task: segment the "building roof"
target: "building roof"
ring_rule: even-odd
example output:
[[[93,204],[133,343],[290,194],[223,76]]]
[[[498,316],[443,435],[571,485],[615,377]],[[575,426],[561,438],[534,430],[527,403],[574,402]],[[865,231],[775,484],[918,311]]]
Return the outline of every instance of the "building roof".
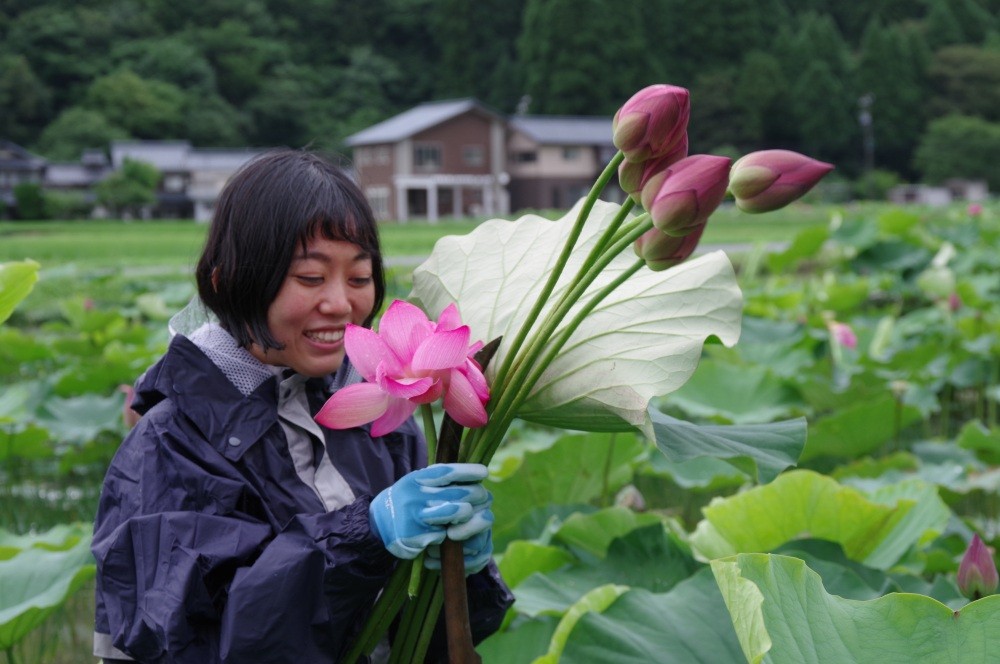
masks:
[[[558,145],[577,145],[612,146],[611,117],[559,116],[511,116],[510,126],[515,130],[521,132],[539,144]]]
[[[465,99],[429,102],[421,104],[413,108],[367,128],[348,137],[345,142],[349,146],[369,145],[391,143],[401,141],[425,130],[431,128],[471,110],[477,110],[499,118],[503,117],[474,99]]]
[[[146,162],[165,172],[200,170],[213,170],[232,171],[237,169],[249,160],[265,151],[257,149],[193,148],[188,141],[114,141],[111,146],[112,163],[116,169],[120,168],[125,158]]]
[[[0,167],[7,169],[30,170],[39,170],[45,166],[47,160],[31,153],[19,145],[7,140],[0,140]]]
[[[91,186],[107,174],[110,168],[92,168],[80,163],[50,162],[45,170],[44,181],[45,186],[62,187],[84,187]]]

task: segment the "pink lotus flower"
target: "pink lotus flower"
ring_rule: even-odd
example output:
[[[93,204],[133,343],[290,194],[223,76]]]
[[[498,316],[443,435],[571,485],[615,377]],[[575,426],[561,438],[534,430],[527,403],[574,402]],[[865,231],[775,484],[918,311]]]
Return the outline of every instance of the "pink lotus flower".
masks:
[[[685,236],[679,237],[665,234],[656,228],[649,230],[635,241],[634,248],[636,255],[644,260],[648,268],[653,271],[660,271],[679,264],[683,262],[692,255],[701,238],[707,223],[703,224]]]
[[[725,195],[731,160],[725,157],[706,155],[692,155],[675,163],[652,177],[645,185],[642,191],[642,205],[649,213],[657,229],[670,235],[683,236],[702,226],[722,201]]]
[[[620,187],[638,203],[641,203],[641,192],[646,183],[653,177],[675,163],[688,156],[688,139],[686,133],[680,143],[672,150],[665,155],[642,162],[635,162],[625,159],[619,167],[618,174]]]
[[[970,203],[967,208],[967,214],[971,217],[978,217],[982,215],[983,211],[983,206],[978,203]]]
[[[828,325],[832,339],[839,345],[852,350],[857,348],[858,340],[856,335],[850,325],[834,321]]]
[[[331,429],[346,429],[372,421],[371,434],[376,437],[390,433],[412,415],[418,405],[430,403],[444,396],[443,408],[456,422],[466,427],[481,427],[488,421],[484,405],[489,399],[488,387],[480,366],[471,358],[482,346],[482,342],[469,345],[470,329],[463,325],[454,304],[447,306],[435,324],[416,306],[396,299],[387,309],[381,320],[378,333],[358,325],[348,325],[344,338],[345,350],[352,364],[367,381],[339,389],[317,413],[315,420]]]
[[[672,152],[686,136],[690,112],[689,90],[678,86],[659,84],[649,86],[636,93],[616,112],[612,122],[613,142],[631,162],[638,163]]]
[[[833,169],[833,165],[815,160],[795,152],[784,150],[765,150],[747,154],[735,162],[731,170],[729,188],[735,198],[737,207],[745,212],[752,213],[769,212],[783,207],[805,194],[823,177]]]
[[[978,535],[974,534],[973,538],[961,562],[957,575],[957,583],[960,590],[967,598],[974,600],[992,594],[997,588],[1000,579],[996,565],[990,552]]]

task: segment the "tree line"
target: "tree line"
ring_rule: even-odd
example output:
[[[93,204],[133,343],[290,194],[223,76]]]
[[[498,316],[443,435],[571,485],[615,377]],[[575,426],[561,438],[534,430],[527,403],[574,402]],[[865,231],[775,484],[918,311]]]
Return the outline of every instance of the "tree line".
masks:
[[[739,154],[762,147],[787,147],[833,163],[849,178],[874,170],[890,177],[933,181],[952,176],[982,177],[1000,185],[1000,0],[876,0],[859,4],[830,0],[716,0],[707,4],[678,0],[296,0],[6,0],[0,4],[0,135],[54,160],[77,160],[84,148],[105,146],[113,139],[187,139],[197,146],[308,146],[342,152],[347,135],[427,100],[473,96],[504,113],[610,115],[637,89],[657,81],[682,85],[692,91],[691,151]]]

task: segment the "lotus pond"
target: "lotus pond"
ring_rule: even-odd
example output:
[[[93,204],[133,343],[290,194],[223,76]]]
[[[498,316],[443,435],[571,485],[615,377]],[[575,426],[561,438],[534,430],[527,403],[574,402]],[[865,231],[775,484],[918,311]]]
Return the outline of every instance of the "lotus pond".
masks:
[[[491,464],[497,558],[518,599],[502,630],[478,647],[485,663],[566,662],[983,662],[1000,647],[1000,632],[985,627],[1000,620],[1000,600],[994,595],[969,603],[956,588],[956,570],[974,532],[995,548],[1000,533],[1000,208],[987,205],[984,210],[847,207],[815,213],[780,252],[755,244],[733,256],[744,297],[743,333],[734,348],[709,343],[692,380],[660,401],[656,424],[685,445],[657,449],[633,434],[582,434],[519,424]],[[92,563],[89,557],[89,527],[104,471],[123,434],[121,385],[130,383],[167,347],[166,319],[194,294],[182,270],[42,265],[41,279],[0,330],[0,649],[14,662],[89,662]],[[408,268],[392,271],[389,297],[405,297],[409,290]]]

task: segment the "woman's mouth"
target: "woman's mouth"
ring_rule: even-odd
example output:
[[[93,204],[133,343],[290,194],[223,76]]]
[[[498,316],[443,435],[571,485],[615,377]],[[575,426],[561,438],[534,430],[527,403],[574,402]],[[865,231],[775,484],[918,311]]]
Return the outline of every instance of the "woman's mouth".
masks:
[[[334,343],[342,340],[344,336],[344,330],[339,330],[305,331],[305,336],[314,342],[327,344],[330,343]]]

